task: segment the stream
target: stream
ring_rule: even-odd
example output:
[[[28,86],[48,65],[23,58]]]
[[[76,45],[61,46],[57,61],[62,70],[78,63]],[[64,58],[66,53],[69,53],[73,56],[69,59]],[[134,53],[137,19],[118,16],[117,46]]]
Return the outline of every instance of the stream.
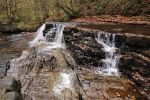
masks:
[[[5,67],[7,63],[10,59],[14,58],[20,55],[21,52],[28,47],[28,42],[32,40],[33,39],[33,35],[32,33],[26,34],[27,33],[22,33],[20,34],[8,35],[0,34],[0,55],[1,53],[0,60],[0,67]],[[144,34],[150,36],[150,26],[142,25],[143,26],[139,25],[140,26],[136,25],[122,25],[124,24],[120,25],[95,25],[91,24],[93,25],[81,25],[81,27],[85,27],[89,28],[103,30],[101,31],[114,32],[112,33],[117,32],[117,33],[119,32],[123,33],[127,32],[137,34]],[[36,39],[35,40],[36,42]]]
[[[29,41],[33,38],[32,34],[33,35],[32,33],[28,33],[22,32],[24,33],[18,34],[8,35],[0,34],[0,56],[1,54],[0,59],[0,68],[6,67],[8,61],[11,59],[18,57],[21,53],[22,51],[28,47],[28,41]]]
[[[76,98],[76,96],[82,100],[85,100],[90,97],[92,98],[97,97],[95,100],[107,98],[108,100],[114,96],[114,98],[131,99],[132,95],[136,98],[144,98],[149,97],[148,89],[149,92],[149,85],[146,84],[149,80],[149,76],[146,76],[148,72],[144,72],[149,64],[149,58],[137,54],[136,49],[137,47],[128,47],[128,50],[124,50],[120,47],[116,45],[119,36],[119,40],[126,42],[128,37],[123,34],[127,32],[132,33],[131,38],[136,34],[143,34],[148,37],[143,37],[149,40],[149,26],[145,26],[129,25],[107,25],[109,26],[99,25],[96,26],[92,25],[78,25],[75,23],[62,23],[57,22],[49,23],[47,22],[38,29],[36,33],[23,32],[20,34],[6,35],[0,34],[0,54],[2,55],[0,58],[0,68],[7,68],[9,63],[10,68],[7,73],[7,76],[13,76],[23,84],[23,93],[32,96],[36,100],[37,100],[39,93],[44,94],[43,98],[52,97],[57,97],[58,100],[65,100],[66,97],[72,98]],[[132,84],[127,80],[129,79],[134,82],[137,86],[140,84],[139,93],[137,89],[127,84]],[[85,28],[98,29],[90,31],[81,28]],[[138,69],[137,63],[143,69]],[[99,95],[99,90],[105,92],[100,94]],[[135,53],[131,50],[129,49],[135,49]],[[124,80],[124,76],[129,78]],[[103,85],[105,86],[96,86],[99,84]],[[144,83],[136,83],[141,81]],[[112,94],[115,92],[119,94]],[[95,94],[91,91],[94,90]],[[139,41],[139,38],[135,41]],[[87,96],[83,93],[85,92]],[[26,83],[28,86],[27,88]]]

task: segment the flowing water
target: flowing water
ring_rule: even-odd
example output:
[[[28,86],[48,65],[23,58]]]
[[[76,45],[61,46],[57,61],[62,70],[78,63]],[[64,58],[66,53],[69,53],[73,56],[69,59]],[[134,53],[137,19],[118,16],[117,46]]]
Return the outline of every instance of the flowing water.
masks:
[[[1,53],[0,60],[0,67],[5,67],[6,64],[10,59],[18,57],[22,51],[22,55],[18,58],[13,60],[11,60],[14,67],[17,66],[22,66],[23,63],[27,63],[34,59],[35,58],[29,59],[28,60],[28,55],[29,57],[31,53],[25,50],[25,49],[30,48],[30,49],[34,48],[35,50],[35,52],[38,57],[41,56],[42,60],[46,58],[43,57],[43,55],[46,57],[51,57],[46,55],[51,55],[51,51],[54,49],[58,48],[61,49],[65,49],[65,43],[64,38],[63,31],[65,27],[70,26],[70,24],[66,23],[46,23],[41,26],[36,33],[36,35],[35,35],[33,40],[30,39],[32,39],[33,38],[32,34],[23,34],[6,36],[2,36],[2,39],[0,36],[0,55]],[[115,34],[102,31],[99,31],[96,38],[97,43],[98,43],[103,46],[102,50],[103,49],[105,53],[105,58],[101,60],[99,66],[96,70],[95,73],[103,76],[119,76],[120,74],[118,69],[118,65],[120,57],[120,51],[117,47],[116,49],[115,38]],[[76,73],[71,69],[65,68],[67,69],[62,70],[59,72],[58,73],[59,77],[52,89],[56,96],[57,94],[57,96],[61,95],[62,91],[67,88],[68,89],[72,91],[73,91],[73,85],[75,84],[76,78]],[[52,27],[47,29],[46,24],[51,24]],[[40,64],[40,59],[36,61],[35,66],[38,66],[38,61]],[[30,42],[27,41],[31,41],[30,40],[32,41]]]
[[[75,83],[76,79],[76,75],[74,71],[70,69],[71,70],[65,69],[60,73],[60,80],[59,78],[56,84],[53,88],[53,90],[56,96],[61,95],[61,93],[65,88],[69,89],[73,91],[73,87]]]
[[[27,48],[28,46],[27,41],[30,41],[32,38],[32,33],[26,33],[24,32],[20,34],[9,35],[5,35],[1,34],[0,37],[0,56],[1,54],[0,59],[0,68],[5,68],[8,61],[11,59],[18,57],[22,51],[23,50]]]
[[[113,34],[105,32],[99,32],[97,37],[96,39],[98,43],[103,45],[103,49],[105,52],[105,59],[103,59],[99,62],[101,63],[99,67],[96,71],[96,73],[100,74],[101,75],[115,76],[119,76],[118,67],[119,59],[120,57],[119,52],[119,48],[118,50],[115,46],[115,34]]]
[[[51,52],[50,51],[56,48],[63,49],[65,48],[65,44],[63,32],[65,27],[68,26],[70,26],[74,24],[62,23],[47,23],[45,24],[43,24],[38,30],[36,35],[34,39],[29,43],[30,47],[36,47],[37,50],[35,51],[39,52],[43,52],[43,53],[51,55]],[[59,78],[55,84],[53,88],[53,91],[56,96],[61,95],[61,92],[66,88],[72,90],[73,88],[73,86],[75,82],[74,82],[76,78],[75,72],[71,69],[66,68],[66,69],[63,70],[59,72]],[[46,24],[47,24],[51,27],[48,27],[47,29]]]
[[[45,34],[44,31],[46,27],[46,24],[44,24],[39,28],[35,37],[30,43],[30,47],[36,46],[39,45],[45,45],[45,47],[43,47],[43,50],[46,50],[54,48],[65,48],[65,44],[64,39],[63,31],[66,26],[70,26],[74,24],[62,23],[49,23],[51,26],[52,24],[51,29],[46,29],[48,30]]]

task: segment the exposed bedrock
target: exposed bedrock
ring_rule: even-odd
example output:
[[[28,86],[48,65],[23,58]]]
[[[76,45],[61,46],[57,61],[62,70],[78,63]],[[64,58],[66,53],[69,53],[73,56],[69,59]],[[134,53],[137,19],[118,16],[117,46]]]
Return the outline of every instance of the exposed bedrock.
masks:
[[[105,53],[102,49],[102,45],[99,45],[95,39],[96,35],[96,34],[80,30],[78,30],[74,28],[73,28],[69,30],[65,30],[64,32],[65,36],[65,41],[67,46],[67,50],[68,49],[71,51],[74,58],[78,64],[82,65],[93,66],[97,66],[99,65],[99,61],[105,57]]]
[[[30,50],[27,50],[23,52],[21,57],[10,61],[12,65],[11,66],[7,73],[8,76],[13,76],[17,79],[15,80],[20,80],[21,86],[22,99],[20,100],[72,100],[70,99],[77,100],[110,100],[114,99],[125,100],[123,99],[147,100],[147,98],[141,94],[131,81],[125,78],[115,77],[103,77],[95,74],[92,68],[88,68],[84,65],[77,65],[72,56],[70,51],[66,50],[59,49],[55,49],[51,51],[51,55],[46,55],[42,56],[34,51]],[[20,65],[19,61],[24,61],[24,65]],[[47,63],[51,61],[51,64]],[[28,58],[29,60],[25,60]],[[15,100],[17,99],[13,99],[11,100]]]
[[[129,45],[134,47],[138,47],[141,48],[139,47],[143,48],[141,47],[146,48],[150,48],[150,36],[139,35],[128,33],[125,34],[126,38],[126,41],[125,42]]]
[[[7,81],[4,80],[6,77],[0,80],[0,98],[4,97],[1,93],[6,94],[6,98],[12,95],[19,100],[148,100],[148,95],[142,92],[138,87],[143,88],[148,90],[149,86],[149,71],[150,59],[147,54],[149,50],[149,44],[145,45],[146,44],[138,44],[138,42],[143,41],[143,43],[147,43],[149,40],[149,36],[135,36],[132,34],[121,34],[117,33],[115,39],[116,47],[120,49],[121,58],[118,66],[122,76],[118,77],[113,76],[101,76],[95,73],[94,68],[98,67],[100,63],[100,60],[105,58],[105,52],[102,45],[97,43],[95,39],[97,36],[98,30],[92,30],[80,28],[71,27],[67,27],[63,32],[66,45],[66,49],[56,48],[43,50],[46,46],[45,41],[41,42],[37,45],[23,51],[20,57],[15,59],[10,60],[10,68],[7,72],[7,77],[13,77],[14,81],[10,81],[10,79]],[[46,36],[48,31],[53,27],[50,25],[46,26],[43,35]],[[49,35],[48,42],[55,37],[53,35]],[[11,88],[14,86],[13,82],[15,82],[17,88]],[[11,98],[10,100],[16,100]]]
[[[143,87],[146,94],[149,99],[149,95],[148,91],[150,91],[150,86],[149,81],[150,81],[149,77],[150,73],[150,36],[139,35],[135,35],[130,33],[123,34],[117,33],[116,35],[115,42],[116,40],[116,45],[121,51],[121,55],[119,65],[119,69],[123,77],[124,76],[125,76],[132,80],[136,85],[141,88],[143,92]],[[75,57],[79,65],[85,65],[87,68],[89,65],[93,65],[95,67],[100,63],[95,61],[98,61],[104,57],[104,53],[101,46],[95,42],[95,40],[96,34],[100,31],[96,30],[87,29],[79,28],[73,28],[69,30],[65,30],[66,33],[65,38],[69,49]],[[81,52],[81,51],[83,47],[85,51]],[[86,51],[94,51],[92,52],[88,52]],[[91,56],[91,59],[88,59],[88,57],[90,58]],[[93,56],[91,55],[96,54]],[[74,45],[76,46],[71,46]],[[89,53],[89,57],[88,55]],[[93,59],[94,57],[94,61]]]
[[[69,100],[72,98],[75,100],[79,100],[79,92],[80,88],[77,81],[75,71],[74,73],[73,67],[68,63],[73,61],[72,59],[68,60],[66,59],[69,59],[69,53],[64,53],[63,49],[54,49],[46,53],[44,52],[38,52],[36,48],[29,48],[31,49],[24,50],[19,58],[13,59],[10,62],[10,68],[7,72],[7,76],[16,78],[15,79],[15,80],[19,80],[21,84],[20,90],[22,90],[18,93],[22,93],[21,98],[22,99],[9,99],[12,100]],[[2,84],[2,88],[7,89],[7,87],[11,87],[11,82],[7,82],[7,83],[3,80],[0,81],[0,87]],[[15,95],[16,98],[16,94],[11,94]],[[66,54],[67,58],[65,56]],[[9,97],[8,94],[7,97]]]

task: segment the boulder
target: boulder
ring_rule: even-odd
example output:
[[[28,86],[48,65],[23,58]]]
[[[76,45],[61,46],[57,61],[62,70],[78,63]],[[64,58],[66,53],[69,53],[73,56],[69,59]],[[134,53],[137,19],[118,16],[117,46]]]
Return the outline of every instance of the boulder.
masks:
[[[4,94],[3,100],[22,100],[22,96],[18,93],[14,91],[12,92],[8,92]]]
[[[33,98],[29,95],[24,95],[26,94],[22,95],[23,100],[33,100]]]
[[[20,82],[11,77],[5,77],[5,79],[1,79],[0,82],[0,99],[5,100],[21,100],[22,95],[21,94],[21,86]]]
[[[4,78],[2,77],[6,76],[7,72],[7,69],[5,68],[0,68],[0,78]]]
[[[14,78],[9,78],[11,77],[7,78],[9,77],[5,77],[5,79],[1,79],[0,82],[0,89],[5,89],[6,91],[4,92],[11,91],[15,91],[19,93],[21,92],[21,85],[20,81],[15,80]]]

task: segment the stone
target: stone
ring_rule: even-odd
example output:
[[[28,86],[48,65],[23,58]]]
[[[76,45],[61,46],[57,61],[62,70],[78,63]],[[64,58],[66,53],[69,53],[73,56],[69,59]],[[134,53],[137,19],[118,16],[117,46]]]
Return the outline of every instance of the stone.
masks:
[[[141,53],[145,56],[149,57],[150,59],[150,49],[146,50],[142,50]]]
[[[52,33],[50,33],[46,35],[46,41],[49,42],[53,42],[55,38],[56,33],[54,32]]]
[[[126,42],[127,44],[132,46],[137,47],[149,48],[150,46],[150,36],[138,35],[133,34],[129,33],[127,33],[125,34],[126,38]]]
[[[70,29],[69,28],[66,30],[64,30],[65,35],[66,49],[53,49],[47,52],[37,52],[45,46],[41,44],[30,50],[25,50],[19,58],[10,61],[10,68],[7,74],[9,76],[14,76],[18,80],[20,80],[22,87],[21,91],[23,95],[22,98],[26,100],[63,100],[61,99],[70,100],[70,99],[79,100],[123,100],[127,99],[132,100],[148,100],[145,95],[141,94],[138,88],[137,84],[133,84],[134,80],[136,80],[148,84],[149,62],[149,58],[142,55],[138,53],[135,49],[140,47],[144,48],[148,48],[148,46],[143,46],[142,43],[137,44],[138,41],[144,41],[143,38],[147,41],[144,36],[137,36],[130,34],[121,35],[117,33],[117,37],[118,47],[120,47],[124,41],[127,47],[132,45],[133,48],[126,50],[121,51],[121,57],[119,65],[119,69],[122,73],[122,76],[118,77],[101,76],[95,73],[95,69],[99,67],[98,66],[103,58],[105,58],[105,53],[102,49],[102,45],[98,44],[95,39],[95,35],[99,31],[84,30],[76,28]],[[4,81],[0,82],[1,86],[0,87],[7,87],[6,98],[9,93],[12,97],[19,96],[20,90],[11,87],[12,82],[2,80]],[[0,93],[5,94],[5,89],[0,89]],[[129,50],[134,49],[136,53]],[[50,24],[49,28],[53,26]],[[8,82],[10,84],[4,84]],[[125,76],[129,79],[123,77]]]
[[[71,52],[73,56],[76,61],[76,63],[80,64],[81,65],[88,64],[86,65],[98,66],[99,64],[99,60],[104,58],[105,56],[105,54],[103,50],[102,51],[102,46],[96,43],[98,42],[95,39],[95,35],[97,31],[96,32],[94,31],[89,30],[89,31],[84,30],[79,28],[72,28],[69,30],[70,29],[64,30],[64,33],[65,41],[67,44],[67,50],[68,48]]]
[[[3,100],[5,92],[5,89],[0,89],[0,100]]]
[[[4,92],[11,91],[17,91],[15,92],[21,93],[21,83],[13,78],[9,77],[5,77],[5,79],[1,79],[0,82],[0,89],[5,89],[6,91]]]
[[[26,95],[29,96],[28,98],[32,97],[30,98],[37,100],[58,100],[56,99],[51,99],[55,97],[54,93],[55,94],[53,90],[54,86],[58,84],[56,83],[60,81],[58,80],[63,77],[67,78],[67,82],[68,80],[68,71],[72,70],[68,63],[64,53],[62,49],[53,49],[53,50],[46,54],[45,52],[45,54],[41,52],[41,53],[35,51],[37,50],[24,51],[20,57],[11,61],[10,62],[10,68],[7,75],[10,76],[14,76],[18,81],[19,79],[22,85],[21,93]],[[54,66],[53,67],[53,68],[50,67]],[[23,65],[22,63],[23,60]],[[50,54],[52,55],[49,55]],[[66,87],[67,89],[67,86]]]
[[[23,100],[33,100],[33,98],[29,95],[22,95]]]
[[[5,68],[0,68],[0,78],[4,78],[2,77],[6,76],[7,72],[7,69]]]
[[[77,67],[77,75],[82,87],[82,88],[84,92],[79,92],[82,94],[83,100],[111,100],[113,98],[115,100],[125,100],[127,98],[132,100],[133,96],[135,99],[135,100],[139,99],[144,100],[149,100],[139,92],[138,91],[133,85],[131,81],[125,78],[122,77],[100,76],[92,74],[95,73],[90,70],[79,70]],[[88,74],[95,75],[94,76],[89,78],[87,78]],[[80,69],[82,69],[81,67]]]
[[[4,95],[3,99],[4,97],[4,100],[22,100],[21,94],[18,93],[13,91],[14,92],[8,92]]]
[[[44,33],[43,36],[46,36],[46,34],[52,27],[53,29],[53,24],[46,23],[45,30],[42,32]]]

